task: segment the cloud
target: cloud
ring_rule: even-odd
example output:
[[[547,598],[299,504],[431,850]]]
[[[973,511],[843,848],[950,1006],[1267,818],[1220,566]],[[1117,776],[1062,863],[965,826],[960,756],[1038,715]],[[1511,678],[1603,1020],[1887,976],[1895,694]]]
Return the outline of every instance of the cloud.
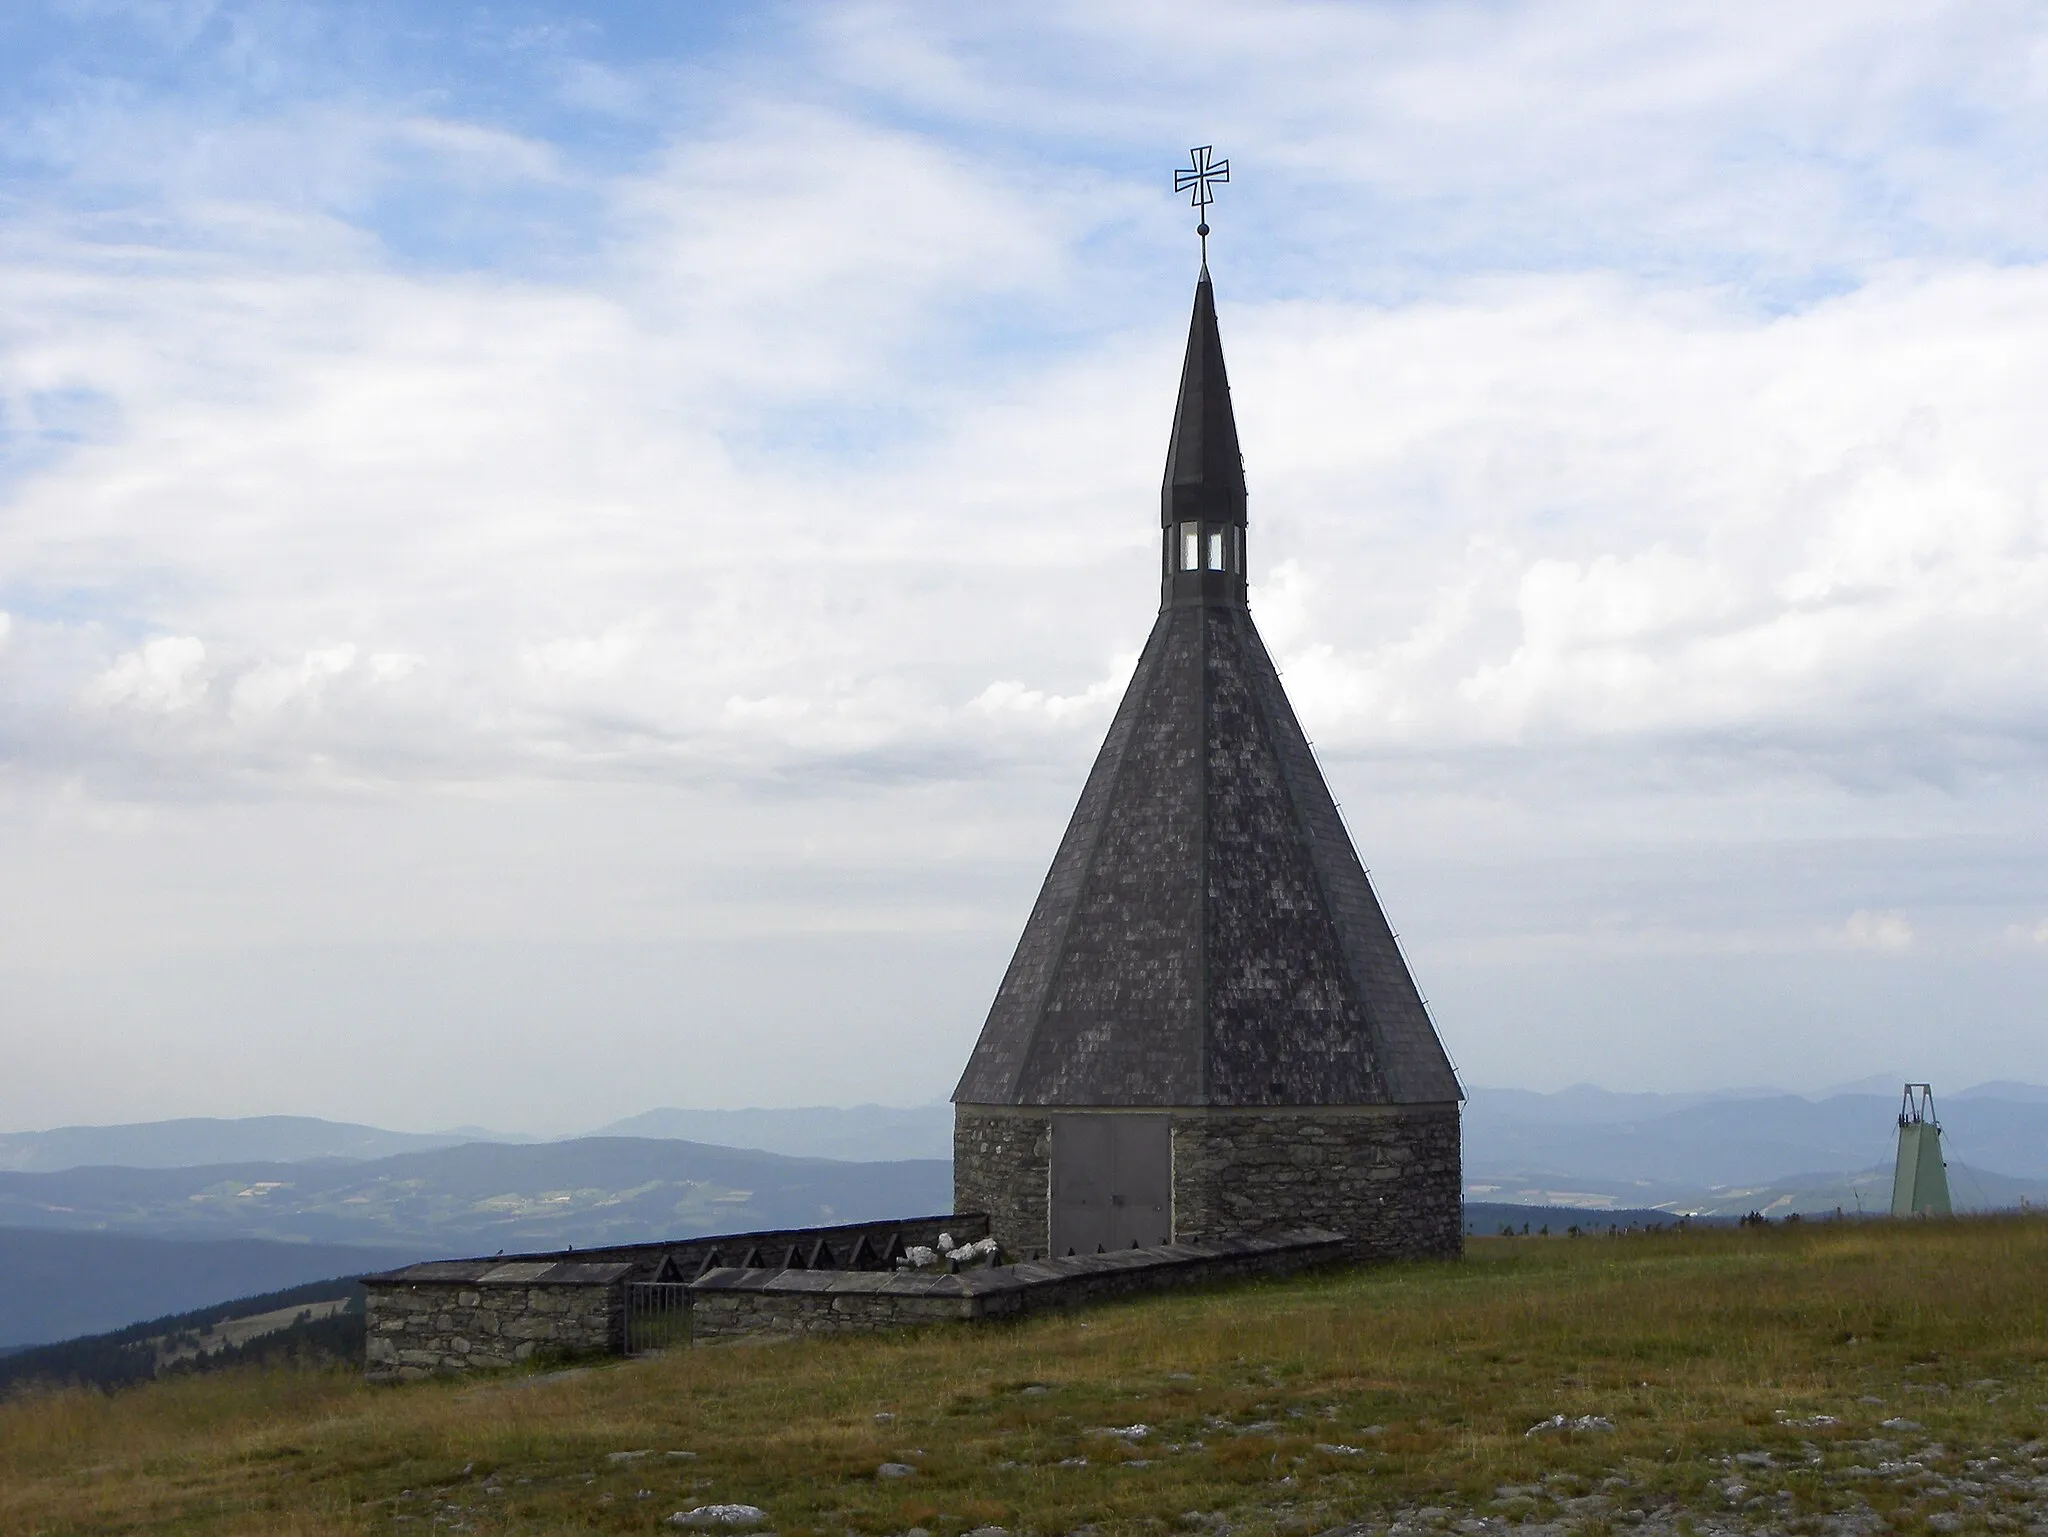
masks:
[[[1795,315],[1763,317],[1607,284],[1534,278],[1391,314],[1271,315],[1252,343],[1246,453],[1277,452],[1285,550],[1293,562],[1311,530],[1319,553],[1312,595],[1283,567],[1289,666],[1310,666],[1319,728],[1354,745],[1714,737],[1826,759],[1853,760],[1884,734],[1952,768],[1976,752],[2031,754],[2048,711],[2039,605],[2048,592],[2042,452],[2004,402],[2037,387],[2034,365],[2005,344],[2014,313],[2048,310],[2048,287],[2035,269],[1901,272]],[[1330,578],[1371,566],[1366,588]]]
[[[2048,950],[2048,917],[2032,923],[2018,923],[2009,926],[2006,931],[2007,938],[2017,945]]]
[[[206,647],[196,636],[160,637],[116,659],[112,666],[94,680],[88,692],[89,702],[102,706],[124,706],[144,711],[169,713],[188,709],[206,699],[210,683],[205,671]]]
[[[315,703],[329,681],[348,673],[357,665],[357,647],[345,642],[309,651],[292,664],[262,664],[244,673],[234,684],[228,708],[232,718],[241,719],[271,715],[293,704]]]
[[[1050,694],[1013,679],[995,681],[968,702],[968,708],[995,720],[1056,724],[1075,719],[1097,727],[1106,727],[1111,712],[1121,697],[1135,669],[1138,653],[1132,652],[1116,659],[1108,676],[1093,682],[1077,695]]]
[[[1859,909],[1850,916],[1841,931],[1844,943],[1851,949],[1887,952],[1900,952],[1911,948],[1916,939],[1912,924],[1898,911],[1875,911]]]
[[[5,546],[17,581],[53,589],[126,568],[159,583],[104,619],[188,629],[223,682],[212,753],[234,754],[237,730],[378,656],[463,706],[438,726],[455,758],[528,772],[591,758],[575,733],[629,717],[664,756],[763,763],[884,747],[956,762],[984,721],[1033,709],[1055,723],[1107,704],[1087,651],[1142,629],[1151,532],[1140,489],[1155,412],[1122,408],[1114,448],[1074,403],[1168,391],[1159,348],[1078,358],[1037,380],[934,410],[890,461],[849,475],[775,460],[652,402],[748,386],[680,319],[636,312],[629,298],[388,277],[237,285],[220,325],[218,287],[90,288],[90,301],[171,350],[203,329],[219,339],[213,365],[134,381],[82,310],[70,349],[78,383],[118,394],[123,437],[79,448],[21,489]],[[2048,713],[2043,455],[2017,404],[2044,380],[2002,341],[2019,315],[2048,321],[2048,285],[2030,270],[1909,273],[1788,317],[1682,310],[1628,286],[1533,278],[1403,312],[1243,304],[1228,317],[1255,493],[1254,598],[1305,718],[1326,750],[1422,753],[1698,740],[1839,775],[1950,774],[2030,756]],[[364,689],[321,721],[327,751],[379,758],[387,734],[418,729],[404,696]],[[1041,635],[1030,570],[1046,558],[1068,565],[1100,619]],[[1043,481],[1022,443],[1078,444],[1057,482],[1074,490],[1023,525],[992,509],[1026,505]],[[99,662],[95,699],[139,697],[170,661],[124,652]],[[736,738],[728,700],[808,700],[780,738],[756,711]],[[272,337],[255,316],[310,304],[328,316],[314,335]],[[1082,489],[1102,472],[1134,493],[1121,511]],[[1076,685],[997,675],[1026,655]],[[165,697],[195,707],[208,691],[183,672]],[[955,487],[989,510],[961,520]]]
[[[1467,270],[1604,269],[1725,284],[1777,306],[1854,285],[1865,266],[1904,255],[2039,254],[2048,226],[2030,190],[2044,141],[2033,62],[2043,45],[2043,19],[2012,4],[1969,9],[1817,2],[1789,15],[1692,2],[1627,17],[1608,5],[1267,6],[1210,0],[1208,4],[1039,7],[1027,21],[963,12],[941,19],[903,5],[866,5],[833,12],[848,67],[939,115],[1034,136],[1056,122],[1069,153],[1119,163],[1191,139],[1186,103],[1200,100],[1205,125],[1239,170],[1217,219],[1219,249],[1240,260],[1261,248],[1313,286],[1411,294]]]

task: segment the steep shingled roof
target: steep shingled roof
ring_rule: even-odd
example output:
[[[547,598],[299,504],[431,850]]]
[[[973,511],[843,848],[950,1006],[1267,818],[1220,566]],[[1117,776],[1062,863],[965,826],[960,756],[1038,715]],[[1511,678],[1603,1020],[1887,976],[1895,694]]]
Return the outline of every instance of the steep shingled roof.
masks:
[[[1462,1098],[1454,1073],[1245,604],[1243,575],[1174,571],[1175,523],[1244,524],[1245,485],[1207,268],[1198,285],[1161,503],[1169,557],[1160,612],[953,1099],[956,1103],[1005,1105],[1252,1106],[1442,1103]]]

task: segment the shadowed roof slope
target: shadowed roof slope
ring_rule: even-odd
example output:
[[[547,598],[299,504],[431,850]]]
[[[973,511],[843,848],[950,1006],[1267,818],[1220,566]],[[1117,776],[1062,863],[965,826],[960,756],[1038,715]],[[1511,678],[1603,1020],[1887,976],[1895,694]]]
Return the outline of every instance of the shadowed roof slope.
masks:
[[[1241,569],[1232,579],[1174,571],[1175,523],[1243,524],[1246,493],[1207,269],[1197,291],[1162,499],[1169,562],[1161,609],[953,1100],[994,1105],[1248,1106],[1446,1103],[1462,1097],[1450,1064],[1245,604]]]

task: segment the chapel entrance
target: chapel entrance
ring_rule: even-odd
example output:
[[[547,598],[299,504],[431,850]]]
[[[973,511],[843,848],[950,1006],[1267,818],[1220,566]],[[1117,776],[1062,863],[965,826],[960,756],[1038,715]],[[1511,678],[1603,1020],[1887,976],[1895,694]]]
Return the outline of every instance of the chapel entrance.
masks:
[[[1057,1256],[1162,1244],[1171,1240],[1171,1156],[1169,1115],[1142,1113],[1055,1114],[1052,1119],[1051,1176],[1051,1254]]]

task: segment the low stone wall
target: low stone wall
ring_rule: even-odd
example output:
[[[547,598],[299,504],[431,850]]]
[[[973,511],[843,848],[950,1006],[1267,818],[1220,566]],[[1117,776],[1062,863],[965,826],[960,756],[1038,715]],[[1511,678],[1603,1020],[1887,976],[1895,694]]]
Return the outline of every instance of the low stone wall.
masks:
[[[788,1337],[859,1332],[973,1318],[972,1300],[955,1288],[940,1291],[904,1284],[918,1278],[856,1272],[833,1277],[814,1272],[755,1271],[715,1271],[690,1286],[690,1335],[693,1342],[734,1337]]]
[[[628,1286],[637,1280],[671,1279],[663,1294],[686,1293],[693,1339],[826,1334],[1017,1316],[1176,1287],[1284,1274],[1348,1259],[1358,1248],[1352,1239],[1326,1228],[1297,1223],[1291,1232],[1221,1234],[1144,1249],[1016,1262],[956,1272],[802,1268],[801,1256],[853,1228],[777,1234],[775,1244],[757,1241],[764,1235],[734,1235],[718,1241],[720,1253],[797,1256],[796,1265],[716,1265],[684,1280],[668,1247],[653,1245],[598,1253],[429,1262],[367,1278],[366,1376],[376,1382],[515,1365],[543,1352],[565,1356],[622,1353],[626,1345]],[[1268,1144],[1242,1130],[1233,1140],[1209,1139],[1200,1150],[1258,1169],[1273,1163]],[[989,1229],[980,1213],[958,1213],[943,1220],[958,1242],[979,1238]],[[942,1218],[888,1225],[888,1233],[919,1232]],[[698,1239],[686,1247],[690,1258],[715,1259]],[[1453,1185],[1453,1252],[1461,1230]]]
[[[942,1233],[964,1244],[988,1234],[987,1217],[971,1211],[871,1223],[707,1236],[668,1242],[477,1259],[430,1261],[363,1278],[366,1292],[365,1374],[375,1382],[509,1366],[542,1352],[571,1355],[624,1352],[627,1282],[656,1280],[687,1282],[712,1267],[764,1267],[769,1274],[844,1275],[893,1271],[894,1257],[910,1246],[931,1246]]]
[[[1173,1128],[1174,1234],[1226,1237],[1312,1224],[1344,1232],[1353,1258],[1369,1260],[1459,1256],[1463,1239],[1459,1106],[1445,1105],[1175,1111]]]
[[[792,1337],[856,1332],[950,1321],[968,1322],[1019,1316],[1182,1287],[1288,1274],[1345,1260],[1349,1246],[1343,1234],[1313,1229],[1256,1238],[1216,1240],[1001,1265],[957,1273],[843,1273],[724,1270],[710,1272],[690,1285],[693,1340],[754,1336]]]
[[[365,1372],[371,1381],[409,1380],[437,1374],[509,1367],[543,1352],[564,1357],[621,1352],[624,1342],[624,1265],[540,1266],[515,1262],[498,1268],[515,1273],[493,1281],[487,1276],[466,1284],[415,1283],[372,1287],[367,1290]],[[589,1273],[527,1280],[518,1271],[578,1269]]]

